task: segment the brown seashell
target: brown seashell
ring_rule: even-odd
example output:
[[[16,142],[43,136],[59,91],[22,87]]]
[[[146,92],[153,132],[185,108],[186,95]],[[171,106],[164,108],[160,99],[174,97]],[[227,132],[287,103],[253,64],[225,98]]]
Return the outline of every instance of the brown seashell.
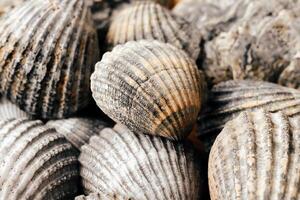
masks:
[[[200,38],[198,34],[199,30],[182,18],[174,15],[170,11],[155,3],[147,1],[143,1],[141,2],[137,2],[121,10],[113,17],[107,36],[107,40],[110,46],[115,46],[119,44],[123,44],[129,41],[134,41],[146,39],[147,40],[158,40],[165,43],[169,43],[186,51],[192,58],[197,59],[200,50],[199,48]]]
[[[3,120],[23,118],[31,119],[33,117],[23,111],[17,106],[6,99],[1,97],[0,98],[0,120]]]
[[[81,146],[89,142],[90,137],[94,135],[99,134],[101,130],[105,128],[108,125],[104,122],[99,120],[84,118],[68,118],[70,119],[55,120],[47,122],[47,125],[56,129],[57,132],[65,136],[68,141],[78,150],[80,150]]]
[[[236,118],[226,124],[224,129],[217,138],[212,148],[209,159],[209,168],[208,172],[209,176],[210,195],[212,200],[227,200],[231,199],[250,200],[264,199],[277,200],[284,200],[299,199],[300,195],[300,178],[299,180],[300,161],[299,157],[300,153],[300,118],[290,118],[281,112],[277,113],[270,113],[259,110],[254,112],[243,112]]]
[[[205,148],[209,149],[217,135],[222,129],[227,122],[238,116],[241,112],[246,110],[250,111],[260,109],[262,108],[270,112],[282,111],[289,116],[300,116],[300,91],[297,90],[266,82],[252,81],[247,80],[243,81],[230,81],[221,83],[215,86],[211,91],[208,101],[207,110],[201,114],[198,120],[200,138],[207,144]]]
[[[199,199],[200,193],[201,172],[195,151],[189,146],[159,137],[155,137],[142,134],[135,134],[131,132],[124,126],[117,125],[112,129],[103,129],[99,135],[92,136],[88,145],[83,145],[79,160],[81,164],[81,174],[84,190],[87,193],[96,192],[102,194],[116,194],[126,197],[131,197],[142,200],[147,199],[176,199],[187,200]]]
[[[82,195],[75,198],[75,200],[134,200],[133,198],[121,197],[123,196],[115,195],[105,195],[97,193],[93,193],[86,196]]]
[[[70,143],[67,142],[63,135],[58,134],[55,130],[47,127],[40,121],[31,121],[23,119],[13,119],[9,120],[0,120],[0,199],[10,200],[29,199],[43,199],[47,200],[54,199],[71,199],[75,198],[79,190],[78,181],[79,183],[79,167],[75,150]]]
[[[101,109],[110,117],[117,122],[124,124],[131,130],[136,133],[143,133],[162,136],[174,139],[179,139],[188,135],[191,131],[193,127],[202,103],[201,95],[204,89],[203,78],[194,61],[190,58],[181,50],[171,45],[162,43],[157,41],[131,41],[124,45],[120,45],[114,48],[112,52],[106,53],[103,57],[101,61],[96,64],[96,68],[91,78],[91,87],[94,98]]]
[[[31,0],[21,5],[10,12],[0,21],[0,30],[4,30],[0,36],[0,92],[14,103],[18,104],[21,109],[33,115],[36,115],[41,118],[60,118],[71,115],[88,104],[90,97],[89,87],[90,83],[89,79],[94,65],[99,56],[98,51],[96,33],[94,29],[90,13],[83,0],[66,0],[62,1],[54,0],[49,1],[41,0]]]

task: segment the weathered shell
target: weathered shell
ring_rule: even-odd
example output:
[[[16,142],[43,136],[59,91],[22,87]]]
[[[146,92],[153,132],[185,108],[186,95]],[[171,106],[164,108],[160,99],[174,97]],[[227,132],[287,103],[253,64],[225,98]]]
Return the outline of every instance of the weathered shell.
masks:
[[[123,196],[115,195],[104,195],[97,193],[93,193],[86,196],[82,195],[75,198],[75,200],[134,200],[133,198],[121,197]]]
[[[78,184],[79,180],[79,165],[75,150],[70,143],[67,142],[63,135],[58,134],[55,130],[47,127],[40,121],[31,121],[23,119],[13,119],[11,120],[0,120],[0,199],[6,200],[33,199],[35,200],[40,199],[50,200],[67,199],[73,199],[78,194],[79,188]]]
[[[206,142],[215,140],[217,134],[221,131],[225,124],[239,115],[243,111],[247,110],[251,111],[263,108],[271,112],[281,111],[290,116],[300,116],[300,91],[275,84],[264,82],[244,80],[245,81],[230,81],[221,83],[217,85],[212,89],[208,99],[207,110],[201,114],[198,120],[200,138]],[[212,144],[208,144],[209,149]]]
[[[227,123],[225,127],[216,140],[212,148],[209,159],[209,177],[210,195],[212,200],[230,200],[234,199],[247,200],[255,200],[259,199],[268,200],[286,200],[299,199],[300,193],[300,118],[290,118],[282,113],[268,113],[260,110],[253,112],[244,112],[235,119]]]
[[[88,143],[90,137],[93,135],[99,134],[101,130],[107,126],[108,125],[104,122],[99,120],[84,118],[68,118],[70,119],[55,120],[47,122],[47,125],[56,129],[57,132],[65,136],[68,141],[77,149],[80,150],[81,146],[87,143]]]
[[[3,30],[0,36],[0,91],[13,102],[19,105],[21,109],[26,111],[41,118],[61,118],[72,114],[84,106],[89,102],[91,94],[89,89],[91,73],[99,55],[98,54],[97,40],[90,13],[83,0],[66,0],[62,1],[56,0],[47,1],[43,0],[31,0],[14,9],[5,16],[0,22],[0,30]]]
[[[186,51],[192,58],[197,59],[200,50],[199,48],[200,38],[198,34],[199,30],[183,18],[175,16],[170,11],[156,3],[147,1],[143,1],[141,2],[136,2],[129,6],[124,8],[113,17],[107,36],[107,41],[110,46],[114,46],[119,44],[123,44],[129,41],[135,41],[144,39],[149,40],[157,40],[171,44]]]
[[[91,78],[91,87],[94,98],[101,109],[110,117],[114,120],[125,125],[134,132],[139,133],[153,134],[175,139],[179,139],[185,137],[191,132],[201,106],[201,96],[203,92],[203,78],[194,61],[190,58],[181,50],[171,45],[162,43],[157,41],[131,41],[124,45],[120,45],[114,48],[112,52],[106,53],[103,57],[101,61],[96,64],[96,68]]]
[[[18,119],[19,118],[26,118],[31,119],[32,117],[30,115],[23,111],[17,106],[6,99],[1,97],[0,98],[0,120],[14,119],[14,118]]]
[[[81,175],[84,189],[86,193],[97,192],[101,194],[116,194],[126,197],[131,197],[142,200],[147,199],[176,199],[187,200],[199,199],[200,195],[201,170],[199,166],[199,159],[192,148],[189,146],[159,137],[155,137],[142,134],[135,134],[131,132],[123,126],[117,125],[112,129],[103,129],[98,136],[92,136],[88,145],[82,146],[82,152],[79,158],[81,165]]]

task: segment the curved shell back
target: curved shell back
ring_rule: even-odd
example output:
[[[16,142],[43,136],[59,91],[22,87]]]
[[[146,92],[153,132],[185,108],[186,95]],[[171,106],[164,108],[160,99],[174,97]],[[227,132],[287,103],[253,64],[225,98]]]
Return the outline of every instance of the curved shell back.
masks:
[[[70,143],[67,142],[63,135],[58,134],[55,130],[47,127],[40,121],[30,121],[22,119],[13,119],[11,120],[0,120],[0,161],[1,165],[0,170],[0,199],[10,200],[25,199],[57,199],[70,199],[75,198],[79,190],[77,183],[79,182],[79,167],[75,150]]]
[[[86,193],[97,192],[101,194],[118,194],[121,196],[127,196],[142,200],[147,199],[172,199],[191,200],[198,199],[200,194],[200,171],[197,156],[190,146],[189,147],[160,137],[156,137],[140,134],[136,135],[123,126],[117,125],[112,129],[103,129],[98,136],[92,136],[88,145],[82,146],[82,152],[79,158],[81,165],[81,175],[84,189]]]
[[[32,117],[30,115],[23,111],[17,106],[6,99],[1,97],[0,98],[0,120],[14,119],[15,118],[17,119],[22,118],[26,118],[31,119]]]
[[[175,139],[182,138],[190,133],[200,110],[203,81],[202,77],[194,61],[187,56],[183,51],[168,44],[161,43],[157,41],[140,41],[136,42],[132,41],[114,48],[112,52],[106,53],[103,57],[101,61],[96,64],[96,68],[91,78],[91,87],[94,98],[101,109],[110,117],[114,120],[123,124],[130,128],[133,132],[140,133],[153,134]]]
[[[70,119],[55,120],[47,122],[47,125],[56,129],[57,132],[65,136],[68,141],[77,149],[80,150],[81,146],[87,143],[88,143],[90,137],[93,135],[99,134],[101,130],[107,126],[106,123],[99,120],[90,119],[86,118],[68,118]]]
[[[198,29],[184,19],[174,15],[170,11],[156,3],[148,1],[139,1],[119,11],[112,19],[107,36],[107,41],[110,46],[114,46],[118,44],[123,44],[129,41],[135,41],[144,39],[147,40],[158,40],[165,43],[169,43],[186,51],[191,57],[195,59],[198,57],[199,51],[200,38],[198,33]]]
[[[300,195],[300,181],[299,177],[300,169],[300,118],[290,118],[282,113],[268,113],[260,110],[253,112],[244,112],[232,121],[228,122],[223,130],[217,138],[212,148],[209,159],[209,177],[210,195],[212,200],[227,200],[231,199],[250,200],[255,200],[259,199],[268,200],[284,200],[299,199]]]
[[[118,195],[105,195],[97,193],[93,193],[86,196],[82,195],[75,198],[75,200],[133,200],[135,199],[131,198],[122,197]]]
[[[61,118],[72,114],[86,105],[89,101],[91,95],[89,91],[90,77],[94,65],[99,57],[98,50],[96,32],[93,27],[92,21],[89,10],[85,5],[84,0],[66,0],[62,1],[54,0],[49,1],[41,0],[31,0],[14,9],[5,16],[0,23],[0,30],[4,30],[0,36],[0,91],[13,102],[18,104],[22,110],[26,111],[41,118]]]
[[[206,140],[206,142],[213,141],[218,133],[221,131],[225,124],[227,122],[238,116],[241,112],[247,110],[251,111],[263,108],[270,112],[282,111],[289,116],[300,116],[300,91],[290,88],[283,87],[278,85],[266,82],[244,81],[228,81],[216,85],[211,91],[211,93],[208,99],[208,108],[205,112],[201,114],[198,120],[199,129],[199,133],[202,140]]]

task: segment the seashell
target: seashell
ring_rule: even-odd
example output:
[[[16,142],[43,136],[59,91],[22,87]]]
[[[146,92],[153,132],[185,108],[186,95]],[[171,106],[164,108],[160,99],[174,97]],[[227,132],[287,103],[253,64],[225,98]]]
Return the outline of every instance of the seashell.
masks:
[[[18,5],[19,5],[26,1],[27,0],[1,0],[0,3],[0,16],[6,13]]]
[[[290,118],[281,112],[275,113],[270,113],[259,110],[254,112],[243,112],[236,118],[226,124],[224,129],[217,138],[212,148],[209,158],[209,167],[208,171],[210,192],[211,199],[214,200],[220,199],[225,200],[233,199],[248,200],[265,199],[278,200],[284,200],[299,199],[300,193],[300,181],[299,177],[300,161],[299,157],[300,153],[300,118]]]
[[[300,89],[300,78],[299,80],[300,74],[300,53],[298,53],[297,57],[294,59],[293,60],[290,64],[281,74],[279,78],[278,83],[285,86],[294,88],[299,89]]]
[[[68,118],[70,119],[65,119],[48,121],[47,124],[49,126],[56,129],[57,132],[65,136],[68,141],[77,149],[80,150],[81,146],[87,143],[88,143],[90,137],[99,133],[103,129],[108,125],[104,122],[100,120],[91,119],[85,118]]]
[[[118,195],[104,195],[97,193],[93,193],[86,196],[82,195],[75,198],[75,200],[135,200],[132,198],[122,197]]]
[[[124,126],[116,125],[113,129],[107,128],[102,130],[99,135],[92,136],[88,145],[83,145],[81,149],[82,151],[79,158],[81,165],[81,174],[83,186],[85,193],[116,194],[126,197],[133,197],[140,200],[149,199],[180,199],[182,200],[187,199],[191,200],[200,198],[200,184],[201,180],[199,160],[193,149],[189,146],[159,137],[155,137],[142,134],[135,134],[131,132]]]
[[[32,117],[28,114],[20,109],[18,109],[20,108],[6,99],[1,97],[0,98],[0,120],[5,120],[12,119],[16,118],[16,119],[20,118],[24,118],[31,119]]]
[[[198,33],[199,31],[194,26],[182,18],[174,15],[170,11],[156,3],[148,1],[142,1],[131,4],[133,5],[124,8],[118,12],[113,18],[108,31],[107,38],[108,44],[111,46],[115,46],[119,44],[123,44],[129,41],[146,40],[157,40],[165,43],[169,43],[186,51],[192,58],[196,59],[198,56],[200,49],[199,50],[200,38]]]
[[[98,52],[96,32],[93,27],[91,16],[89,11],[83,0],[66,0],[62,1],[54,0],[50,1],[40,0],[31,0],[21,5],[7,14],[0,22],[0,30],[5,30],[0,36],[0,91],[10,100],[18,105],[23,110],[40,118],[60,118],[68,116],[74,113],[88,104],[91,95],[89,91],[90,76],[98,57]]]
[[[266,82],[243,80],[245,81],[229,81],[218,84],[212,89],[208,99],[207,110],[201,114],[198,120],[199,130],[199,135],[201,140],[205,141],[207,150],[211,147],[212,142],[216,137],[216,136],[223,128],[226,123],[236,117],[242,112],[246,110],[251,111],[263,108],[264,109],[270,112],[282,111],[289,116],[300,116],[300,91],[291,88],[283,87],[279,85]]]
[[[32,121],[24,119],[13,119],[9,120],[0,120],[0,189],[0,199],[10,200],[25,199],[71,199],[75,198],[79,191],[79,187],[77,183],[79,182],[79,167],[75,149],[66,140],[63,135],[58,134],[55,130],[47,127],[40,121]]]
[[[193,127],[202,103],[201,95],[202,95],[204,88],[203,78],[194,61],[187,56],[183,51],[169,44],[162,43],[157,41],[131,41],[124,45],[120,45],[114,48],[112,52],[106,53],[103,57],[101,61],[96,64],[96,68],[91,78],[91,87],[94,99],[103,112],[105,113],[115,121],[125,125],[131,130],[136,133],[143,133],[162,136],[174,139],[179,139],[188,135],[191,131]]]

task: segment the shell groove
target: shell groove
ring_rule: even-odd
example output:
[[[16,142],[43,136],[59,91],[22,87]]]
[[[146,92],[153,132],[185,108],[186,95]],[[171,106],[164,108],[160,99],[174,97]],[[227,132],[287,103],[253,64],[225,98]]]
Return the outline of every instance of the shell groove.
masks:
[[[227,122],[235,118],[243,111],[248,110],[250,111],[260,109],[262,108],[270,112],[282,111],[289,116],[300,116],[300,92],[297,90],[266,82],[243,80],[245,81],[229,81],[218,84],[212,89],[208,99],[207,110],[201,114],[198,120],[200,138],[207,143],[208,150],[216,136],[222,129]]]
[[[104,195],[97,193],[93,193],[86,196],[82,195],[75,198],[75,200],[133,200],[135,199],[131,198],[122,197],[118,195]]]
[[[89,88],[90,82],[90,76],[94,65],[99,57],[96,33],[94,29],[90,13],[83,0],[66,0],[62,1],[54,0],[49,1],[41,0],[31,0],[17,7],[7,14],[0,22],[0,30],[4,30],[0,36],[0,92],[14,103],[18,104],[21,109],[26,111],[41,118],[61,118],[72,114],[86,105],[89,101],[91,96]]]
[[[70,119],[55,120],[47,122],[47,125],[56,129],[57,132],[65,136],[68,141],[78,150],[80,150],[81,146],[87,143],[88,143],[90,137],[93,135],[99,134],[101,130],[105,128],[107,125],[106,123],[99,120],[90,119],[86,118],[68,118]]]
[[[82,152],[79,158],[81,165],[81,175],[84,189],[86,193],[96,192],[102,194],[117,194],[124,197],[131,196],[136,199],[180,199],[182,200],[187,199],[191,200],[199,198],[201,177],[197,156],[191,147],[159,137],[155,137],[141,134],[136,135],[123,126],[117,125],[112,129],[103,129],[99,135],[91,137],[89,144],[82,146]]]
[[[115,46],[119,44],[123,44],[129,41],[146,40],[158,40],[165,43],[169,43],[177,47],[186,51],[191,57],[195,59],[198,57],[199,51],[200,38],[198,33],[198,29],[184,19],[174,15],[170,11],[156,3],[148,1],[139,1],[119,11],[112,19],[107,36],[107,41],[110,46]]]
[[[20,109],[18,109],[20,108],[6,99],[1,97],[0,98],[0,120],[14,119],[14,118],[18,119],[19,118],[26,118],[31,119],[32,117],[28,114]]]
[[[250,200],[262,199],[265,200],[283,200],[300,199],[300,118],[290,118],[282,113],[268,113],[261,110],[253,112],[243,112],[235,119],[227,123],[225,127],[216,140],[212,148],[209,159],[209,181],[211,200],[227,200],[231,199]]]
[[[31,121],[23,119],[13,119],[9,120],[0,120],[0,199],[7,200],[32,199],[43,199],[47,200],[70,199],[75,198],[79,190],[77,183],[79,182],[79,165],[75,149],[66,140],[63,135],[58,134],[55,130],[47,127],[40,121]]]
[[[134,132],[139,133],[153,134],[174,139],[180,139],[186,136],[191,132],[201,106],[202,99],[201,99],[204,87],[203,78],[194,61],[187,56],[183,51],[171,45],[162,43],[157,41],[131,41],[124,45],[120,45],[114,48],[112,52],[106,53],[103,57],[101,61],[96,64],[96,68],[91,78],[91,87],[94,99],[100,108],[110,117],[117,122],[125,125]]]

